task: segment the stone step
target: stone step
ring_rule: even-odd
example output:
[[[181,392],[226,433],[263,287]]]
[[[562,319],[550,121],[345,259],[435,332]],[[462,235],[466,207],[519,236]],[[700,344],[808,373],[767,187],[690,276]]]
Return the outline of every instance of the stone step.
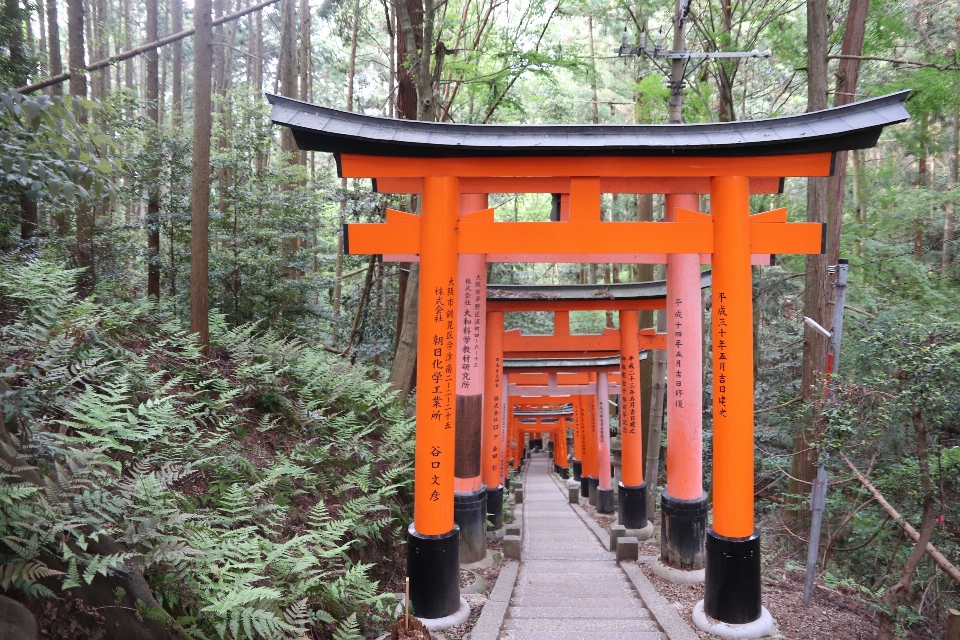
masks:
[[[615,585],[607,586],[594,586],[588,591],[579,585],[573,583],[569,584],[537,585],[516,585],[514,594],[525,595],[540,595],[554,597],[582,597],[587,595],[608,598],[625,598],[625,592],[623,588]]]
[[[618,601],[608,600],[605,607],[546,606],[533,606],[523,605],[510,607],[510,618],[519,620],[543,618],[560,620],[565,619],[634,620],[652,620],[649,612],[639,607],[633,607],[628,600],[621,607]],[[609,606],[615,604],[619,606]]]
[[[612,602],[616,602],[618,607],[632,608],[646,612],[645,607],[637,600],[629,600],[594,597],[571,596],[567,597],[542,595],[535,593],[528,593],[523,595],[514,595],[510,602],[512,606],[568,607],[586,608],[588,609],[610,607]]]
[[[660,632],[651,631],[633,632],[592,632],[587,635],[577,632],[555,632],[519,631],[511,630],[500,637],[512,640],[584,640],[588,638],[592,640],[668,640],[667,636]]]
[[[647,631],[652,632],[659,632],[659,626],[652,620],[616,619],[554,619],[550,618],[534,619],[516,619],[508,617],[504,624],[503,629],[509,631],[515,630],[519,631],[558,632],[589,634],[587,637],[593,638],[593,632],[609,632],[634,633]]]

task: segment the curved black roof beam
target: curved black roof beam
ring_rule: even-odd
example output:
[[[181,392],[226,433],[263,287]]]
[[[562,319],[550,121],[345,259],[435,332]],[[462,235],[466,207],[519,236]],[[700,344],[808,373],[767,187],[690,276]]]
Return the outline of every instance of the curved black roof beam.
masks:
[[[271,94],[265,95],[273,106],[271,118],[275,124],[290,127],[300,150],[365,155],[414,157],[663,156],[737,157],[829,152],[874,147],[884,127],[907,120],[910,116],[903,105],[910,91],[897,93],[820,111],[768,119],[714,123],[674,125],[486,125],[427,122],[384,118],[343,111]]]

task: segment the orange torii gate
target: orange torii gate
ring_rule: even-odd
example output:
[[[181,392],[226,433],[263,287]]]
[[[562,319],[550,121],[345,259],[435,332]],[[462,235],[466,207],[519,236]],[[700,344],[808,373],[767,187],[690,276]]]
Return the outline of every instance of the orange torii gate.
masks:
[[[664,308],[664,299],[619,299],[601,300],[563,300],[566,309],[559,311],[557,301],[511,299],[505,306],[500,300],[488,300],[487,340],[488,358],[548,358],[552,360],[567,358],[581,359],[616,356],[623,384],[622,391],[627,410],[621,417],[621,435],[623,442],[623,481],[620,486],[621,502],[620,521],[631,530],[642,530],[647,527],[646,494],[643,472],[643,452],[639,414],[640,383],[638,366],[641,349],[664,349],[666,345],[665,334],[657,334],[654,329],[638,329],[637,311],[643,308]],[[602,306],[619,308],[621,329],[605,329],[602,334],[575,335],[570,333],[569,312],[587,306],[595,306],[599,302]],[[587,481],[581,480],[584,492],[602,513],[612,513],[614,509],[614,489],[606,469],[609,464],[609,434],[604,432],[598,442],[601,447],[598,471],[600,475],[587,474]],[[553,308],[554,332],[550,335],[522,335],[519,330],[503,331],[503,308],[514,310],[543,310],[544,306]],[[502,395],[499,385],[503,377],[493,377],[486,384],[486,397],[494,400]],[[606,372],[600,372],[600,380],[592,381],[594,394],[608,396],[609,388]],[[596,421],[608,429],[609,419],[606,403],[598,400]],[[496,429],[496,417],[491,413],[485,413],[485,432]],[[494,467],[494,461],[486,457],[493,453],[485,446],[485,466]],[[548,374],[546,393],[551,384],[556,385],[557,374]]]
[[[455,370],[461,338],[456,306],[461,287],[460,256],[503,255],[514,261],[595,259],[628,262],[615,256],[711,254],[713,274],[713,523],[707,541],[705,598],[701,610],[724,623],[745,625],[769,616],[761,606],[760,539],[754,527],[753,488],[752,254],[822,253],[826,229],[820,223],[787,223],[785,210],[750,215],[751,180],[829,176],[836,151],[874,146],[883,127],[907,119],[904,92],[828,110],[768,120],[700,125],[492,126],[400,121],[348,113],[271,95],[274,122],[290,127],[300,150],[334,151],[342,178],[398,179],[420,181],[421,215],[388,212],[386,224],[348,224],[343,241],[348,252],[420,255],[414,521],[408,532],[408,570],[413,606],[423,618],[447,617],[466,605],[459,597],[459,532],[454,523],[454,469],[457,427]],[[515,180],[517,193],[543,188],[523,181],[559,180],[566,187],[568,215],[564,222],[495,222],[491,211],[461,208],[463,193],[490,193],[466,187],[470,180]],[[607,180],[621,185],[636,180],[630,192],[665,192],[669,182],[678,194],[710,193],[710,215],[676,207],[670,222],[601,222],[600,196]]]

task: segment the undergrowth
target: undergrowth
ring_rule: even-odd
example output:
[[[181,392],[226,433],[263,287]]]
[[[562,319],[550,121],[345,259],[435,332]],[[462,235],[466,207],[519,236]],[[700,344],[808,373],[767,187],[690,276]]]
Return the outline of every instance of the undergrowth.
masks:
[[[160,607],[182,634],[195,638],[226,638],[369,637],[383,627],[396,602],[379,587],[373,562],[396,554],[409,519],[413,425],[374,370],[350,364],[314,346],[248,325],[232,329],[215,316],[211,324],[212,353],[205,357],[182,323],[160,305],[143,301],[103,304],[75,295],[77,272],[38,258],[10,255],[0,260],[0,393],[4,414],[0,493],[0,582],[5,594],[30,604],[64,598],[68,591],[108,575],[140,570]],[[97,554],[90,543],[106,536],[117,541],[118,553]]]

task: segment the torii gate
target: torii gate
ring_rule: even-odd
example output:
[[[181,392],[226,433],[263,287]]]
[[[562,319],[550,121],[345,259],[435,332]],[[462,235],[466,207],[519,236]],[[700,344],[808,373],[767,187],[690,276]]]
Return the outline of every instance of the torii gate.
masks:
[[[629,262],[619,256],[712,254],[714,427],[713,432],[713,523],[707,541],[704,612],[725,623],[744,624],[761,619],[760,540],[753,524],[753,370],[751,254],[822,253],[825,226],[815,223],[787,223],[785,211],[750,216],[751,180],[829,176],[836,151],[872,147],[884,127],[909,118],[902,104],[908,91],[827,110],[769,120],[691,125],[469,125],[392,120],[335,110],[272,95],[274,122],[291,128],[299,149],[334,152],[341,178],[404,179],[420,185],[421,216],[389,211],[387,224],[348,225],[343,244],[350,253],[418,254],[420,258],[414,520],[408,532],[408,568],[412,601],[419,616],[438,619],[459,609],[459,532],[454,523],[454,455],[456,443],[455,380],[458,344],[457,301],[461,285],[458,256],[504,255],[514,262],[603,257],[604,262]],[[511,192],[541,192],[551,180],[567,188],[545,191],[567,194],[568,219],[561,223],[493,221],[491,211],[461,211],[461,194],[498,192],[495,187],[470,182],[511,180]],[[600,193],[617,188],[636,193],[710,194],[710,215],[676,208],[670,222],[601,222]]]

